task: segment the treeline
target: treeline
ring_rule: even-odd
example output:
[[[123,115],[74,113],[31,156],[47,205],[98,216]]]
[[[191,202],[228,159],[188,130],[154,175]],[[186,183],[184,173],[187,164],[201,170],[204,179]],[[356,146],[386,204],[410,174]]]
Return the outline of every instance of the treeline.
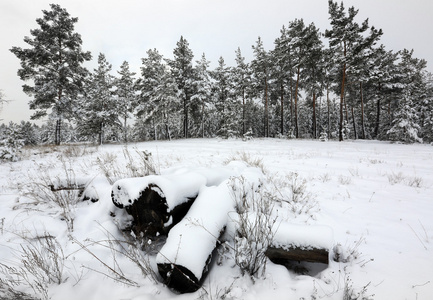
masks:
[[[30,108],[36,110],[33,119],[49,116],[51,132],[38,141],[59,143],[63,141],[96,141],[101,144],[107,141],[131,141],[199,137],[278,137],[302,138],[369,139],[379,139],[408,142],[433,142],[433,75],[426,71],[426,61],[413,56],[413,50],[390,51],[379,42],[383,32],[368,24],[368,19],[359,24],[354,20],[359,10],[329,0],[330,29],[323,32],[312,23],[306,25],[302,19],[297,19],[282,28],[271,50],[265,50],[260,36],[252,47],[255,57],[248,63],[238,47],[234,66],[228,66],[222,56],[213,70],[204,53],[197,61],[185,38],[181,37],[173,51],[173,58],[165,58],[155,49],[147,51],[138,74],[131,72],[128,62],[124,61],[119,70],[113,70],[103,53],[99,54],[97,68],[89,72],[82,64],[92,58],[90,53],[81,50],[81,36],[73,31],[78,18],[71,18],[66,10],[57,5],[51,5],[51,11],[43,11],[44,17],[36,21],[42,27],[31,31],[31,36],[24,39],[31,47],[27,50],[15,46],[10,50],[22,61],[18,75],[24,80],[30,80],[32,85],[24,85],[24,91],[32,96]]]

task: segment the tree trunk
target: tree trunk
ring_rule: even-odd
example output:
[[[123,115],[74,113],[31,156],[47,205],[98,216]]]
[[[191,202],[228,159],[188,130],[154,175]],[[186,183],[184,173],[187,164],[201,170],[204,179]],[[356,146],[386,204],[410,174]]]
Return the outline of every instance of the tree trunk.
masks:
[[[55,137],[55,145],[60,145],[61,141],[61,120],[60,118],[56,120]]]
[[[331,137],[331,133],[330,118],[330,106],[329,89],[329,83],[327,83],[327,114],[327,119],[328,135],[328,139],[332,138]]]
[[[187,107],[188,97],[189,96],[185,95],[184,100],[184,118],[183,130],[184,132],[184,138],[188,138],[188,111]]]
[[[354,134],[354,138],[356,141],[357,137],[357,132],[356,123],[354,111],[353,105],[351,108],[352,118],[353,124]]]
[[[154,118],[153,116],[152,121],[154,129],[154,139],[155,141],[158,140],[157,133],[157,126]]]
[[[171,140],[171,135],[169,125],[169,117],[167,113],[168,112],[164,112],[164,116],[166,121],[165,122],[166,138],[166,139]]]
[[[204,121],[205,115],[205,104],[203,100],[202,107],[202,114],[201,112],[202,116],[201,125],[202,134],[202,138],[206,137],[205,136],[205,119]]]
[[[246,132],[246,111],[245,94],[245,87],[242,87],[242,125],[243,131],[242,135],[244,135]]]
[[[377,139],[379,134],[380,121],[381,111],[381,101],[379,97],[377,100],[377,101],[376,121],[375,128],[375,132],[374,130],[375,136],[376,140]]]
[[[316,94],[317,93],[313,92],[313,108],[312,125],[312,130],[313,138],[316,139],[317,137],[317,128],[316,111]]]
[[[281,116],[280,131],[281,135],[284,135],[284,86],[282,82],[281,85]]]
[[[343,101],[344,105],[345,119],[345,121],[348,125],[349,121],[349,111],[347,107],[347,103],[346,94],[344,97],[344,103]]]
[[[346,62],[344,62],[343,67],[343,75],[341,87],[340,102],[340,114],[339,133],[339,141],[343,141],[343,116],[343,107],[345,88],[346,66]],[[346,43],[344,40],[344,60],[346,57]]]
[[[361,105],[361,138],[364,139],[366,138],[365,129],[364,112],[364,108],[363,93],[362,82],[360,82],[360,87]]]
[[[292,129],[293,125],[293,86],[292,69],[290,72],[290,129]]]
[[[265,68],[265,131],[264,129],[265,137],[269,137],[269,119],[268,102],[268,84],[267,71]]]
[[[124,119],[124,142],[127,143],[128,143],[128,137],[127,122],[127,116],[125,116]]]
[[[295,137],[298,138],[299,138],[298,124],[298,117],[297,106],[299,82],[300,74],[300,66],[299,64],[297,71],[297,77],[295,93],[294,110],[295,128]]]
[[[100,122],[99,135],[98,140],[98,144],[101,145],[103,144],[103,131],[104,123],[102,122]]]
[[[320,95],[319,100],[318,112],[317,121],[318,119],[317,124],[319,124],[320,127],[318,129],[318,135],[320,138],[320,136],[322,132],[323,127],[321,126],[322,122],[322,95],[321,97]],[[317,128],[317,125],[316,126]]]

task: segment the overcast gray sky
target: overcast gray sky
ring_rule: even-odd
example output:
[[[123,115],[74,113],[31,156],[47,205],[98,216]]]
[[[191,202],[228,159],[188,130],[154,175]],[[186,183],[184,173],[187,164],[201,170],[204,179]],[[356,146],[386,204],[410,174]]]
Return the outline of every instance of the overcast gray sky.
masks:
[[[327,0],[309,0],[299,1],[275,0],[151,0],[0,0],[0,88],[11,102],[4,106],[0,114],[1,122],[29,120],[32,113],[28,108],[29,99],[22,91],[21,87],[23,83],[16,74],[19,67],[19,60],[8,50],[13,46],[28,47],[23,41],[24,36],[30,35],[30,29],[38,28],[35,19],[42,17],[42,10],[49,10],[49,3],[56,3],[67,9],[71,16],[80,18],[74,29],[82,36],[84,50],[92,52],[93,61],[86,66],[91,70],[95,67],[98,54],[102,51],[113,66],[114,71],[118,70],[121,63],[125,60],[129,62],[132,70],[138,73],[141,62],[148,49],[156,48],[167,58],[171,58],[173,49],[182,34],[187,39],[197,60],[204,52],[214,67],[219,57],[223,56],[228,65],[234,65],[235,50],[240,47],[248,62],[252,57],[251,47],[260,35],[266,48],[271,50],[274,41],[279,35],[280,28],[296,18],[303,18],[306,23],[313,22],[323,31],[329,27]],[[416,57],[426,59],[428,63],[428,70],[433,73],[433,0],[344,0],[345,7],[354,6],[359,9],[358,22],[369,17],[370,25],[383,29],[384,35],[381,41],[389,50],[414,49]]]

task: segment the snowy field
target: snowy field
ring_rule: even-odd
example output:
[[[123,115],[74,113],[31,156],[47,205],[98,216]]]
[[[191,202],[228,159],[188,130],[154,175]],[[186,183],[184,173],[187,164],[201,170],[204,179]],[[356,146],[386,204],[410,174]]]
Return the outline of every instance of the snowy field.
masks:
[[[302,140],[260,139],[250,141],[210,139],[192,139],[188,140],[151,142],[128,145],[128,152],[123,145],[41,147],[23,150],[21,161],[0,164],[0,280],[0,299],[6,299],[18,291],[43,299],[234,299],[396,299],[427,300],[433,298],[433,147],[429,145],[404,145],[373,141],[325,142]],[[333,249],[329,266],[304,276],[268,261],[264,276],[254,280],[241,274],[228,250],[223,258],[214,261],[201,289],[194,293],[178,295],[150,275],[145,276],[138,265],[117,251],[120,246],[113,241],[123,238],[114,221],[121,219],[121,211],[113,205],[110,195],[112,184],[117,180],[137,173],[129,162],[141,159],[139,153],[144,150],[150,152],[158,173],[164,173],[173,168],[222,167],[233,161],[242,161],[261,167],[270,185],[281,198],[292,199],[290,193],[295,185],[300,189],[298,203],[276,203],[274,209],[281,219],[292,224],[330,226],[333,231]],[[99,202],[81,201],[61,207],[51,202],[49,192],[46,196],[42,185],[66,176],[75,181],[92,181],[92,193],[99,198]],[[41,279],[36,281],[23,265],[30,262],[38,264],[36,257],[46,257],[52,278],[40,271]],[[155,269],[156,252],[148,256],[135,252],[131,246],[130,251],[143,258],[142,266]],[[50,251],[40,250],[48,244]],[[50,282],[37,286],[35,282]]]

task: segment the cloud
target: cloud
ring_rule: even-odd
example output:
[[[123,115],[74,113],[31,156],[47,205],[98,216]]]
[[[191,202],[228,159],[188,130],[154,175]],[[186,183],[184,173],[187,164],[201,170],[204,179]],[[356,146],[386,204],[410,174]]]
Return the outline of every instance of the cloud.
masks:
[[[146,50],[155,48],[167,58],[171,58],[173,49],[182,34],[187,39],[197,60],[204,52],[215,68],[219,57],[223,56],[228,65],[234,64],[235,51],[239,46],[247,60],[252,60],[252,46],[260,35],[266,49],[273,49],[273,42],[279,36],[281,27],[296,18],[303,18],[307,24],[313,22],[322,30],[328,29],[328,1],[324,0],[289,1],[285,0],[252,0],[248,1],[234,0],[121,0],[59,0],[55,2],[67,9],[71,16],[80,18],[75,29],[83,38],[83,49],[92,52],[94,59],[88,66],[92,70],[96,65],[96,59],[99,52],[104,53],[116,72],[124,60],[129,62],[132,70],[138,73],[142,57],[146,57]],[[433,25],[433,18],[429,17],[433,9],[433,2],[420,0],[399,3],[389,0],[366,0],[361,2],[354,0],[344,0],[346,7],[354,5],[359,11],[359,22],[370,17],[370,24],[384,29],[383,43],[390,49],[414,48],[417,57],[433,60],[433,44],[425,34]],[[8,97],[16,100],[4,108],[0,116],[4,121],[27,119],[30,114],[27,109],[28,98],[21,90],[22,83],[16,75],[20,61],[8,50],[13,46],[25,47],[23,37],[30,34],[30,29],[38,28],[35,19],[42,16],[41,10],[49,10],[50,0],[27,0],[13,1],[5,0],[0,2],[0,38],[1,42],[0,51],[0,87]]]

